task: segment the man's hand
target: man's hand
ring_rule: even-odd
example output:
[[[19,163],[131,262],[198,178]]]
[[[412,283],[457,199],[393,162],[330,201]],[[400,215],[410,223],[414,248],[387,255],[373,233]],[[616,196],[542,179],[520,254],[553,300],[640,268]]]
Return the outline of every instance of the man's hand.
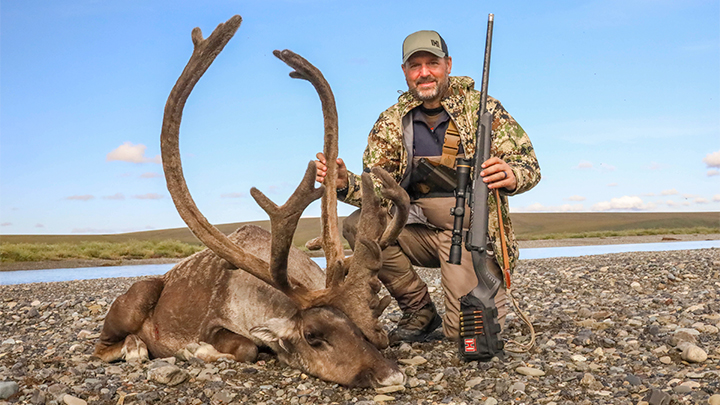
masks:
[[[480,174],[489,189],[497,189],[504,188],[511,192],[515,190],[517,186],[517,180],[511,167],[504,161],[496,157],[492,157],[482,164],[483,171]]]
[[[337,162],[338,167],[337,170],[337,176],[336,189],[343,189],[348,187],[348,175],[347,168],[342,159],[338,157]],[[319,152],[316,156],[318,160],[315,161],[317,171],[316,174],[316,182],[323,184],[327,173],[326,159],[323,153]]]

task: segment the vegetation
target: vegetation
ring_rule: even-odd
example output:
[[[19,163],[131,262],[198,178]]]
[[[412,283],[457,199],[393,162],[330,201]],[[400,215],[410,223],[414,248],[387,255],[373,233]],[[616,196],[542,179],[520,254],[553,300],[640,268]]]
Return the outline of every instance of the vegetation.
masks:
[[[202,245],[187,228],[168,229],[120,234],[96,235],[0,235],[0,263],[76,259],[106,259],[181,258],[203,249]],[[511,217],[516,237],[521,240],[558,239],[575,238],[677,234],[720,234],[720,212],[692,212],[688,213],[512,213]],[[293,239],[294,245],[304,250],[304,244],[321,233],[320,218],[301,218]],[[244,225],[255,225],[270,230],[270,221],[247,222],[216,225],[221,232],[229,234]],[[344,218],[339,218],[341,228]]]
[[[529,237],[519,238],[522,240],[536,240],[559,239],[592,238],[597,238],[623,236],[669,235],[705,234],[720,234],[720,227],[715,228],[711,227],[694,227],[692,228],[679,228],[669,229],[665,228],[645,229],[636,229],[616,231],[599,231],[572,233],[562,233],[536,234]]]
[[[202,246],[192,245],[174,240],[152,241],[131,240],[122,242],[85,241],[78,243],[0,243],[0,262],[5,263],[27,261],[53,261],[73,259],[98,259],[115,260],[161,258],[181,258],[186,257],[198,251],[202,250]]]

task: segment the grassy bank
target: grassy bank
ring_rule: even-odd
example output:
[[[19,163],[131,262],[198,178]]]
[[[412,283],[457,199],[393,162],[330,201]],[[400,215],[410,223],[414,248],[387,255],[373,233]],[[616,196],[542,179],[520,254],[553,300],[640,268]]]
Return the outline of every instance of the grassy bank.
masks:
[[[152,241],[131,240],[123,242],[102,242],[96,241],[73,243],[0,243],[0,262],[5,263],[33,261],[55,261],[73,259],[93,259],[116,260],[163,258],[184,258],[204,248],[202,246],[188,244],[174,240]]]
[[[7,263],[13,262],[79,259],[105,259],[110,260],[160,258],[182,258],[202,249],[202,245],[186,227],[160,230],[118,234],[94,235],[0,235],[0,262]],[[687,234],[720,234],[720,212],[695,212],[691,213],[511,213],[516,237],[521,240],[560,239],[598,237]],[[301,218],[293,239],[293,245],[302,248],[307,241],[319,235],[321,231],[320,218]],[[246,223],[270,230],[269,221],[224,224],[216,225],[220,231],[227,235]],[[344,217],[338,219],[341,227]]]
[[[670,235],[685,235],[698,234],[703,235],[720,233],[720,227],[695,227],[691,228],[674,228],[670,229],[666,228],[641,229],[637,229],[614,231],[598,231],[571,233],[567,232],[543,234],[535,234],[529,237],[521,238],[521,240],[543,240],[564,239],[587,238],[619,237],[626,236]]]

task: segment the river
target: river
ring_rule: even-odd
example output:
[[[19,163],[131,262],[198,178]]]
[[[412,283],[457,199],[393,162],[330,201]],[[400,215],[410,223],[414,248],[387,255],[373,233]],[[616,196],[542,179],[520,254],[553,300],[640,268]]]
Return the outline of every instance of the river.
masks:
[[[105,278],[128,277],[163,274],[172,268],[174,264],[107,266],[100,267],[70,268],[14,271],[0,272],[0,285],[35,283]],[[720,248],[720,240],[713,240],[709,241],[691,241],[611,245],[581,246],[541,248],[525,248],[520,251],[521,260],[552,258],[557,257],[573,257],[630,252],[664,251]],[[325,258],[313,258],[321,267],[325,266]]]

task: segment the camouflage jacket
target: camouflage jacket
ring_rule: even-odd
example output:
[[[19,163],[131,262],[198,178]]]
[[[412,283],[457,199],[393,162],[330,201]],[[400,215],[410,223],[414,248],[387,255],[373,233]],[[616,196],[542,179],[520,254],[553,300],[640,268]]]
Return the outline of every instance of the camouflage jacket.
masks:
[[[515,267],[518,256],[518,247],[511,224],[507,196],[522,193],[534,187],[540,180],[540,169],[530,140],[525,132],[496,99],[488,97],[487,108],[494,115],[491,155],[499,157],[511,166],[517,180],[517,188],[511,192],[500,189],[500,201],[511,270]],[[412,121],[410,111],[422,103],[408,92],[404,92],[399,98],[397,103],[382,113],[371,130],[363,159],[364,168],[380,166],[393,176],[401,186],[408,187],[410,170],[409,164],[412,160]],[[476,147],[476,135],[480,102],[480,92],[474,90],[474,80],[468,77],[450,77],[450,87],[440,103],[454,122],[460,134],[462,145],[467,158],[472,158]],[[495,252],[501,252],[498,227],[497,206],[493,193],[490,193],[488,200],[489,215],[488,236]],[[356,206],[360,206],[362,194],[360,176],[349,172],[349,181],[348,192],[343,201]],[[495,254],[496,259],[501,268],[503,259],[501,254]],[[379,195],[379,181],[374,179],[376,191]]]

